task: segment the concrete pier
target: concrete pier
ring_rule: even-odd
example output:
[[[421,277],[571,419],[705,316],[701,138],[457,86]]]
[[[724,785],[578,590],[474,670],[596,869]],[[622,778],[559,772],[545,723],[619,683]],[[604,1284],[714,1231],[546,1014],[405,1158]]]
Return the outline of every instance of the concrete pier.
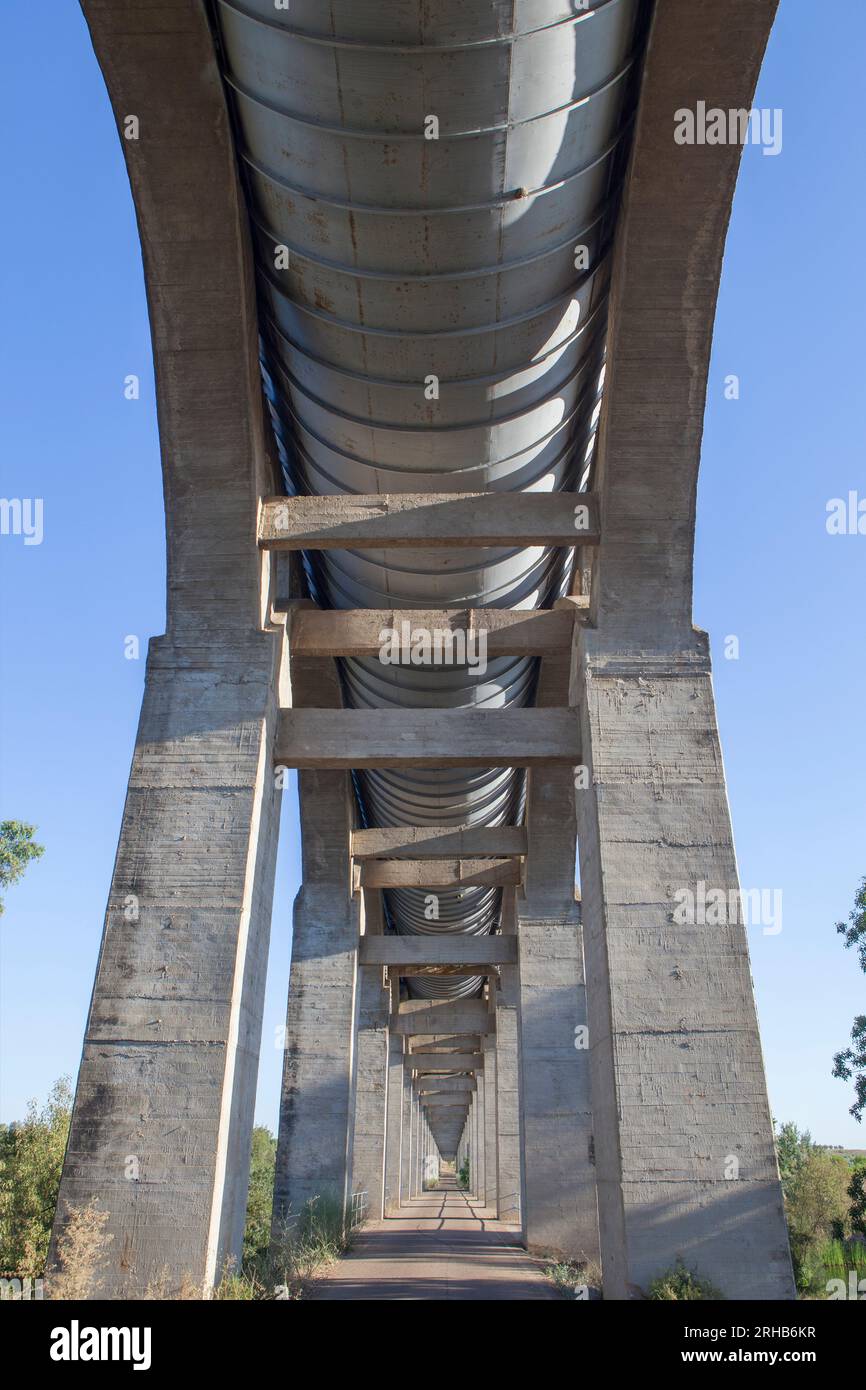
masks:
[[[607,1298],[638,1297],[654,1277],[683,1257],[731,1299],[792,1297],[791,1269],[748,959],[747,935],[741,919],[709,922],[689,911],[701,881],[727,894],[739,887],[705,641],[698,634],[692,647],[645,675],[647,665],[618,658],[592,633],[584,633],[574,665],[592,783],[577,799],[588,989],[590,1058],[603,1270]]]

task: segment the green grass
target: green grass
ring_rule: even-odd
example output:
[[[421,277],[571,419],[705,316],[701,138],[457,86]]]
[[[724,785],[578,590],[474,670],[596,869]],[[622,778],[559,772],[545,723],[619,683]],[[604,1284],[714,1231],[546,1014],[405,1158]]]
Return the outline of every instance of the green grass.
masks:
[[[857,1281],[866,1280],[866,1245],[858,1244],[847,1246],[841,1240],[826,1240],[808,1248],[795,1260],[795,1274],[800,1297],[809,1300],[827,1300],[829,1296],[827,1285],[832,1280],[841,1280],[847,1288],[851,1272],[856,1273]]]
[[[302,1298],[309,1283],[316,1275],[339,1258],[349,1247],[352,1235],[344,1218],[342,1198],[334,1193],[324,1192],[306,1204],[296,1218],[288,1218],[268,1249],[243,1262],[240,1272],[228,1267],[212,1296],[218,1301],[296,1300]]]

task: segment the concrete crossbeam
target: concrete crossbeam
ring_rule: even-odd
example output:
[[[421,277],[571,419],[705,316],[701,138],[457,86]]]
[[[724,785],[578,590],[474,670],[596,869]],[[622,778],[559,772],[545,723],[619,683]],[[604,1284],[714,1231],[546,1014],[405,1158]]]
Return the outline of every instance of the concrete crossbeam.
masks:
[[[518,859],[444,859],[440,860],[371,860],[360,865],[360,887],[372,889],[412,888],[439,888],[469,886],[495,887],[520,885],[521,879],[521,865]]]
[[[270,497],[261,502],[258,531],[259,543],[264,549],[306,550],[420,547],[541,546],[597,545],[600,537],[596,497],[587,493],[550,492],[437,494],[438,493]]]
[[[495,1020],[484,1001],[462,1001],[429,1003],[425,1001],[410,1001],[401,1003],[397,1017],[392,1017],[392,1029],[405,1036],[448,1033],[457,1035],[464,1034],[476,1036],[495,1031]]]
[[[352,854],[355,860],[380,859],[498,858],[524,855],[527,850],[526,830],[521,826],[478,827],[393,827],[378,829],[355,830],[352,837]]]
[[[432,1056],[420,1055],[408,1056],[403,1059],[404,1070],[410,1072],[415,1071],[425,1075],[445,1075],[470,1071],[479,1071],[483,1069],[485,1060],[484,1053],[467,1052],[442,1055],[441,1061]]]
[[[433,1058],[446,1057],[450,1060],[452,1054],[471,1051],[476,1053],[481,1050],[481,1038],[468,1035],[455,1035],[437,1035],[415,1039],[409,1038],[410,1057],[420,1056]]]
[[[449,634],[484,635],[488,660],[503,656],[537,656],[570,651],[577,607],[577,602],[570,607],[553,610],[463,609],[414,610],[340,610],[300,609],[293,618],[291,637],[292,655],[300,657],[378,657],[387,638],[382,635],[392,629],[400,641],[411,645],[413,632],[444,633],[443,643],[449,644]]]
[[[540,710],[530,708],[482,709],[292,709],[281,711],[275,750],[275,764],[289,768],[349,769],[374,768],[485,767],[527,767],[542,763],[580,764],[581,760],[577,711],[568,708]]]
[[[413,937],[405,936],[363,937],[360,944],[360,958],[363,965],[379,964],[397,968],[416,968],[423,965],[486,966],[513,963],[517,960],[517,945],[515,939],[497,935],[471,937],[451,933],[436,936]]]
[[[478,1088],[473,1078],[456,1076],[451,1078],[446,1077],[440,1078],[416,1078],[413,1084],[417,1093],[422,1094],[451,1095],[463,1092],[472,1092]]]

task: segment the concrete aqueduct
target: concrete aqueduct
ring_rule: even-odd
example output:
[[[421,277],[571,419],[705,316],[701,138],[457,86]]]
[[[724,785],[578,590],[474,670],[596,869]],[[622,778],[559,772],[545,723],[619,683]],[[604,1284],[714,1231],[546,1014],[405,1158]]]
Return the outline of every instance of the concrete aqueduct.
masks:
[[[749,108],[777,1],[486,0],[81,0],[122,140],[140,228],[156,372],[168,539],[168,630],[153,643],[81,1066],[57,1219],[96,1196],[110,1217],[103,1297],[136,1296],[159,1271],[211,1281],[241,1247],[283,771],[298,768],[303,884],[296,901],[275,1196],[277,1218],[325,1190],[366,1194],[372,1219],[397,1213],[420,1187],[423,1166],[470,1151],[475,1189],[531,1248],[602,1263],[606,1298],[634,1298],[680,1255],[733,1298],[794,1296],[744,928],[678,922],[673,896],[698,884],[738,887],[706,637],[691,620],[695,500],[712,325],[740,146],[675,143],[675,112],[704,101],[727,110]],[[479,639],[486,660],[382,661],[383,630]]]

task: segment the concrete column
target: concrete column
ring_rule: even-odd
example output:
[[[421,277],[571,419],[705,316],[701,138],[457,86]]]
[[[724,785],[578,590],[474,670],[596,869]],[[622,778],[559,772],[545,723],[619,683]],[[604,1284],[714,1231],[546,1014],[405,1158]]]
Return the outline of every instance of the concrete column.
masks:
[[[484,1072],[478,1073],[477,1086],[474,1097],[475,1125],[475,1154],[477,1154],[478,1178],[478,1199],[483,1207],[487,1207],[487,1146],[484,1142]]]
[[[400,1205],[406,1204],[411,1198],[411,1184],[412,1164],[414,1156],[413,1107],[413,1091],[410,1072],[404,1070],[401,1111],[402,1119],[402,1134],[400,1180]]]
[[[744,927],[736,907],[737,873],[705,635],[696,633],[689,646],[628,657],[606,648],[602,635],[584,629],[576,644],[571,701],[581,708],[584,756],[591,772],[589,788],[577,794],[589,1011],[589,1036],[605,1296],[620,1299],[634,1297],[680,1256],[731,1299],[786,1299],[794,1294]],[[714,915],[704,908],[705,895],[717,889],[723,906]]]
[[[588,1261],[598,1259],[598,1234],[586,1024],[587,1020],[579,907],[575,903],[558,917],[520,918],[521,1060],[521,1091],[525,1176],[525,1232],[528,1249],[562,1258]]]
[[[382,967],[362,967],[359,972],[360,1005],[356,1054],[357,1060],[354,1117],[352,1191],[367,1191],[370,1219],[379,1220],[384,1214],[385,1159],[387,1114],[389,992],[382,984]]]
[[[497,1166],[497,1182],[500,1219],[511,1224],[520,1224],[522,1209],[521,1193],[522,1179],[519,1054],[519,974],[517,965],[502,966],[496,997],[496,1102],[498,1143]],[[503,933],[510,934],[516,930],[516,914],[513,889],[503,889]]]
[[[270,757],[277,710],[276,675],[282,634],[251,632],[245,637],[196,648],[162,637],[151,642],[142,711],[126,799],[59,1197],[58,1227],[69,1209],[98,1198],[111,1240],[99,1273],[102,1298],[136,1297],[166,1268],[173,1288],[186,1276],[209,1283],[241,1249],[271,912],[279,806]]]
[[[384,1214],[394,1214],[398,1210],[401,1198],[401,1175],[403,1144],[403,1126],[404,1050],[402,1037],[389,1031],[388,1044],[388,1066],[385,1165],[384,1204]]]
[[[565,1259],[592,1261],[598,1260],[597,1208],[592,1150],[592,1116],[586,1029],[586,1003],[580,911],[575,899],[576,816],[573,769],[550,766],[531,769],[528,781],[526,822],[529,848],[523,897],[517,897],[520,999],[521,1112],[524,1160],[524,1231],[529,1249]],[[567,706],[569,697],[570,658],[545,657],[542,664],[537,703],[541,706]]]
[[[88,1021],[58,1208],[58,1229],[68,1209],[98,1199],[112,1237],[98,1272],[100,1298],[135,1297],[167,1269],[171,1289],[185,1277],[208,1282],[241,1250],[279,803],[270,764],[282,635],[269,630],[272,565],[260,555],[253,534],[257,499],[277,490],[277,468],[264,422],[248,220],[208,16],[199,4],[161,6],[81,0],[118,129],[129,111],[141,120],[141,140],[121,142],[134,198],[148,295],[166,508],[167,634],[151,643],[143,702]]]
[[[297,1214],[310,1199],[328,1193],[346,1202],[349,1193],[352,1158],[353,1085],[355,1070],[354,1046],[358,1012],[357,971],[360,905],[350,894],[349,872],[350,796],[347,773],[330,771],[300,771],[298,781],[302,838],[303,884],[295,903],[282,1096],[276,1171],[274,1215],[275,1229],[289,1213]]]
[[[483,1040],[484,1066],[484,1132],[486,1187],[486,1205],[498,1215],[497,1164],[496,1093],[496,1051],[495,1038],[488,1035]]]
[[[389,1026],[391,995],[382,966],[359,966],[359,1010],[355,1057],[352,1192],[367,1192],[369,1218],[380,1221],[385,1213],[385,1157],[387,1126],[387,1091],[389,1056]],[[373,890],[362,894],[365,935],[381,935],[383,930],[381,895]]]
[[[429,1132],[423,1108],[419,1103],[419,1111],[420,1133],[418,1179],[417,1190],[419,1194],[423,1192],[427,1157],[429,1145]]]
[[[420,1103],[416,1099],[416,1132],[417,1140],[415,1166],[414,1193],[416,1197],[422,1193],[423,1168],[423,1158],[425,1150],[426,1140],[424,1125],[423,1113]]]

